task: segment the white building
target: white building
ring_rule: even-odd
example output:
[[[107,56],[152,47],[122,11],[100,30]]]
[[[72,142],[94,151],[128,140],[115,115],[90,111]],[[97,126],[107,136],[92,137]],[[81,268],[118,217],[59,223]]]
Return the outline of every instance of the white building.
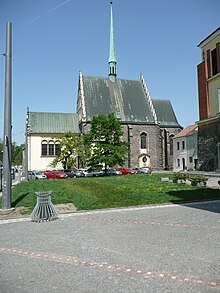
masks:
[[[197,167],[197,134],[198,130],[196,124],[189,126],[185,128],[176,135],[174,136],[173,141],[173,172],[177,172],[185,170],[195,170]]]
[[[79,133],[78,122],[78,114],[66,113],[30,112],[28,110],[27,116],[26,127],[27,151],[27,155],[26,162],[28,170],[40,170],[53,169],[50,165],[58,153],[59,151],[59,142],[56,136],[65,134],[65,133],[70,131],[74,133]],[[58,168],[62,166],[57,166]]]

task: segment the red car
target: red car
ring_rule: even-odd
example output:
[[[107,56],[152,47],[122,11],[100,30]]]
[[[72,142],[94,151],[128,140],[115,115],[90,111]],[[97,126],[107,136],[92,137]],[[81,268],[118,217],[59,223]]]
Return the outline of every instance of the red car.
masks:
[[[121,175],[133,174],[137,174],[137,172],[138,171],[129,169],[123,168],[116,168],[116,171],[119,171],[123,174]]]
[[[56,171],[47,171],[44,173],[47,177],[49,179],[65,179],[69,176],[67,175],[63,172],[58,171],[54,170]]]

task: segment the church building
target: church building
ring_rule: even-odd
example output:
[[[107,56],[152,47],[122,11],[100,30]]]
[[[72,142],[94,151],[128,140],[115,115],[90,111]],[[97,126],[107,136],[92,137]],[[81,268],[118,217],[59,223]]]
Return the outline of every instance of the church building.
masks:
[[[117,77],[117,65],[114,40],[113,9],[111,0],[110,5],[110,44],[108,68],[108,77],[87,76],[79,73],[78,93],[77,102],[77,113],[73,114],[59,113],[50,113],[28,112],[27,119],[27,154],[28,170],[48,169],[51,162],[56,154],[56,146],[57,142],[52,138],[54,134],[61,134],[70,131],[81,134],[85,133],[89,130],[91,121],[93,117],[101,114],[107,115],[114,112],[116,118],[121,122],[123,133],[122,139],[128,143],[128,159],[125,166],[130,167],[137,166],[160,170],[163,169],[172,169],[173,163],[173,138],[182,128],[178,122],[172,106],[169,100],[151,98],[143,76],[138,80],[128,80]],[[59,116],[61,120],[55,127],[51,120],[56,121],[55,115]],[[32,164],[34,160],[37,164]]]

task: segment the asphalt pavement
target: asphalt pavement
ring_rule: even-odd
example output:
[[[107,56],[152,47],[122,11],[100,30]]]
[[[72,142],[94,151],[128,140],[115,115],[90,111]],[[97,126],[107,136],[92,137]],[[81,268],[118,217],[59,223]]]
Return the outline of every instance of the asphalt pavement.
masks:
[[[0,293],[37,293],[41,292],[50,293],[62,292],[87,293],[102,292],[106,293],[113,292],[148,292],[152,293],[171,292],[181,293],[190,292],[220,292],[220,200],[215,201],[191,203],[179,205],[174,204],[133,208],[107,210],[59,215],[59,219],[51,222],[35,223],[31,222],[29,218],[23,218],[0,220]]]

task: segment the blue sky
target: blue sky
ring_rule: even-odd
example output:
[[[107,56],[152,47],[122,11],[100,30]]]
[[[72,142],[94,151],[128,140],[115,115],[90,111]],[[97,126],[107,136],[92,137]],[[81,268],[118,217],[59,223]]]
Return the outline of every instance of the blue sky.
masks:
[[[58,112],[75,112],[79,70],[85,75],[105,77],[108,73],[109,35],[110,7],[109,0],[0,0],[0,54],[5,53],[5,33],[7,20],[12,21],[13,31],[13,134],[12,140],[20,144],[25,140],[25,121],[27,106],[31,111]],[[220,25],[220,0],[113,0],[114,25],[117,63],[117,73],[119,78],[138,80],[141,72],[143,74],[152,98],[167,99],[171,101],[179,123],[184,127],[198,120],[197,64],[201,61],[201,53],[197,45]],[[5,57],[0,55],[0,128],[1,138],[3,134],[3,123],[5,68]]]

